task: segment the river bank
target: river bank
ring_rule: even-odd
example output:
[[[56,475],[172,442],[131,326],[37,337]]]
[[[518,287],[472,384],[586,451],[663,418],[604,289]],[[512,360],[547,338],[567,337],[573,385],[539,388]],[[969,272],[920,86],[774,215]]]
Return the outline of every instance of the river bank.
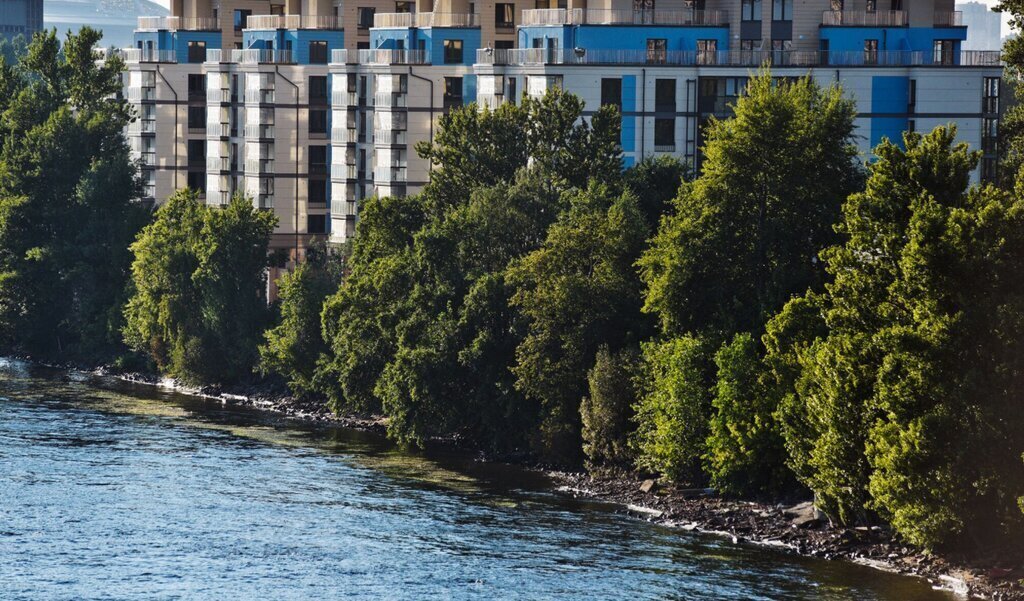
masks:
[[[563,494],[615,504],[639,518],[683,531],[725,536],[737,544],[751,544],[771,547],[784,552],[831,560],[850,561],[884,571],[925,578],[935,587],[953,591],[962,597],[1006,601],[1024,600],[1024,549],[982,557],[929,555],[899,542],[890,530],[876,526],[849,528],[834,525],[808,503],[793,505],[777,505],[747,501],[729,500],[714,496],[713,491],[682,489],[629,475],[598,479],[588,474],[549,470],[536,466],[528,466],[545,472]],[[335,415],[321,402],[298,400],[282,392],[256,386],[186,386],[169,379],[146,374],[116,373],[102,368],[89,372],[95,375],[115,377],[128,382],[172,390],[236,406],[274,412],[294,419],[336,425],[384,434],[387,420],[380,416]],[[458,446],[457,441],[444,440],[437,443]]]

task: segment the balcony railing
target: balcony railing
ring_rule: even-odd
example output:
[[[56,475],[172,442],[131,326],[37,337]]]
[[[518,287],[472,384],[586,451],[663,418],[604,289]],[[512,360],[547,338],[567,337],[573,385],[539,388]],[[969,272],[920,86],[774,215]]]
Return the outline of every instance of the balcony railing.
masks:
[[[332,49],[331,54],[330,63],[337,64],[348,64],[348,49]]]
[[[274,208],[274,198],[273,194],[257,194],[254,200],[255,206],[260,209],[269,210]]]
[[[156,90],[152,87],[130,87],[126,89],[125,94],[126,99],[130,102],[137,102],[155,100],[156,96]]]
[[[380,145],[407,145],[407,133],[403,130],[398,130],[376,129],[374,132],[374,143]]]
[[[217,24],[217,20],[211,17],[190,17],[168,16],[164,17],[154,16],[139,16],[137,29],[143,31],[165,30],[170,31],[182,30],[187,31],[215,31],[220,29]]]
[[[963,26],[963,15],[961,11],[937,11],[934,15],[933,25],[936,27],[956,27]]]
[[[374,95],[374,106],[378,108],[403,108],[407,107],[407,94],[401,93],[379,93]]]
[[[257,174],[262,173],[273,173],[274,159],[246,159],[244,165],[245,169],[245,173]]]
[[[227,62],[231,59],[230,50],[214,49],[207,49],[206,54],[206,63],[218,63]]]
[[[964,51],[958,54],[915,51],[756,51],[742,50],[720,51],[669,51],[578,49],[531,49],[480,49],[477,54],[477,64],[508,65],[659,65],[682,66],[739,66],[756,67],[766,63],[778,66],[807,67],[828,66],[1000,66],[1000,51]]]
[[[359,50],[359,62],[362,64],[388,64],[393,65],[397,64],[420,65],[429,64],[429,57],[426,51],[422,50],[392,50],[378,49],[376,50]]]
[[[479,27],[479,16],[475,13],[458,13],[425,12],[421,13],[378,13],[374,15],[374,28],[407,28],[414,27],[418,28],[439,27]]]
[[[244,134],[245,138],[254,139],[274,139],[274,126],[270,125],[261,125],[257,124],[255,125],[246,125],[244,128]]]
[[[174,50],[152,49],[127,48],[122,51],[124,59],[126,63],[177,63],[177,54]]]
[[[232,102],[236,99],[232,97],[231,90],[225,89],[214,88],[207,91],[207,102],[211,104],[228,103]]]
[[[522,11],[522,25],[575,25],[590,24],[599,25],[626,24],[693,26],[728,26],[728,12],[723,10],[666,10],[644,9],[635,10],[627,9],[579,9],[539,9]]]
[[[822,20],[822,26],[860,26],[883,27],[902,27],[908,25],[908,13],[904,11],[830,11],[823,11]]]
[[[407,167],[403,166],[392,166],[390,167],[376,168],[373,173],[375,182],[379,184],[387,184],[388,182],[403,183],[407,180]]]
[[[337,107],[358,106],[358,102],[359,98],[357,93],[353,92],[348,92],[344,90],[332,90],[332,105]]]
[[[343,22],[341,16],[329,15],[306,15],[290,14],[288,15],[252,15],[247,18],[246,29],[256,30],[275,29],[288,29],[292,30],[305,29],[338,30],[343,29]]]
[[[232,169],[230,158],[226,157],[207,157],[207,171],[213,172],[224,171],[231,171]]]
[[[294,63],[293,54],[291,50],[249,49],[233,50],[231,61],[236,63],[245,64],[290,64]]]
[[[275,100],[275,90],[246,89],[244,95],[245,103],[250,104],[260,103],[263,104],[273,104]]]
[[[142,165],[148,167],[152,167],[156,166],[156,155],[155,151],[149,151],[140,153],[140,158]]]
[[[331,135],[331,141],[335,144],[343,144],[356,143],[357,139],[357,134],[354,129],[342,128],[332,128]]]
[[[145,134],[153,134],[156,130],[156,122],[153,120],[144,120],[138,119],[128,125],[128,130],[129,134],[134,134],[138,135]]]
[[[206,130],[208,138],[216,138],[231,137],[231,130],[230,125],[218,122],[208,122]]]

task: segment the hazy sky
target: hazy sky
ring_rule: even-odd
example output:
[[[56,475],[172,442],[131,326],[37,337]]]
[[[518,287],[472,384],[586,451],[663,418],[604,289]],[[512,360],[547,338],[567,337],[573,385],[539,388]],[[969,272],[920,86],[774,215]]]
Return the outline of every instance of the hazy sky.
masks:
[[[1009,32],[1009,28],[1007,22],[1008,17],[1004,14],[1002,18],[1003,23],[1002,28],[1002,35],[1007,35]],[[989,6],[995,6],[998,2],[998,0],[977,0]],[[154,1],[169,8],[170,0],[154,0]],[[966,0],[957,0],[958,3],[968,1]]]

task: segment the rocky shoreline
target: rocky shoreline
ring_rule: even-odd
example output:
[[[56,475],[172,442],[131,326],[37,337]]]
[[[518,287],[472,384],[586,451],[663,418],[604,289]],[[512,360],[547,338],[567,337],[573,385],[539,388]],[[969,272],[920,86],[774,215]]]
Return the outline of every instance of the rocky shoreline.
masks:
[[[851,528],[835,526],[809,502],[793,505],[779,505],[719,498],[709,489],[686,489],[659,485],[655,480],[639,480],[629,475],[597,479],[586,473],[545,471],[562,493],[617,504],[639,518],[688,532],[698,532],[728,537],[736,544],[755,544],[822,559],[850,561],[886,571],[925,578],[935,587],[950,590],[963,597],[996,601],[1024,601],[1024,545],[1014,553],[971,558],[951,557],[925,554],[899,542],[890,530],[876,526]],[[168,379],[145,374],[118,373],[98,368],[92,374],[113,377],[129,382],[149,385],[219,401],[225,404],[274,412],[295,419],[385,433],[386,419],[380,416],[336,416],[322,402],[297,400],[285,393],[258,386],[217,386],[189,387]]]

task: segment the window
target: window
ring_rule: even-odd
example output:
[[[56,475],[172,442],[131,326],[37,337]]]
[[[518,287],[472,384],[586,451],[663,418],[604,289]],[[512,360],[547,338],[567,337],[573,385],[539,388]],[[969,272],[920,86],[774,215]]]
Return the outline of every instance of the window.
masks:
[[[327,76],[310,76],[308,82],[309,104],[324,105],[328,104]]]
[[[654,143],[656,151],[674,151],[675,147],[675,118],[656,118],[654,121]]]
[[[188,63],[203,63],[206,59],[206,41],[188,41]]]
[[[515,105],[517,101],[517,80],[513,77],[509,77],[507,81],[507,89],[506,100],[512,104]]]
[[[202,171],[197,171],[189,170],[187,177],[187,184],[189,188],[196,191],[201,195],[205,194],[206,184],[206,173]]]
[[[655,79],[655,112],[676,112],[676,80],[672,79]]]
[[[248,17],[252,14],[252,11],[248,9],[235,9],[233,15],[234,30],[237,32],[240,31],[246,27]]]
[[[327,132],[327,124],[328,120],[327,115],[327,109],[311,109],[309,111],[308,127],[310,136],[315,135],[326,136]]]
[[[511,40],[495,40],[494,43],[494,49],[499,50],[513,49],[515,42]]]
[[[395,13],[409,13],[413,12],[414,2],[405,0],[400,1],[396,1],[395,6]]]
[[[954,65],[954,40],[935,40],[934,45],[933,62],[937,64],[946,65]]]
[[[745,21],[761,21],[762,7],[761,0],[742,0],[741,5],[741,19]]]
[[[328,46],[326,41],[311,41],[309,44],[309,64],[327,64],[328,60]]]
[[[874,65],[878,64],[878,40],[874,39],[869,39],[864,41],[864,64],[869,65]]]
[[[667,39],[647,39],[647,62],[656,63],[664,63],[667,59]]]
[[[444,88],[443,107],[446,110],[463,106],[463,81],[461,77],[444,77]]]
[[[992,157],[984,157],[981,162],[981,178],[983,181],[990,182],[995,180],[997,175],[997,159]]]
[[[307,202],[310,204],[326,204],[327,200],[327,183],[325,179],[310,179],[307,183]]]
[[[783,65],[788,64],[790,57],[790,52],[792,48],[792,40],[772,40],[772,64]]]
[[[773,14],[772,19],[775,21],[787,21],[792,20],[793,10],[793,0],[773,0]]]
[[[307,215],[307,233],[316,234],[321,234],[326,233],[327,223],[326,215]]]
[[[985,77],[983,84],[983,113],[997,114],[999,111],[999,94],[1000,78],[994,77]]]
[[[903,9],[903,4],[902,0],[891,0],[891,10],[894,11],[902,11]]]
[[[444,57],[444,64],[461,64],[463,61],[463,41],[455,39],[447,39],[443,41]]]
[[[914,112],[916,105],[916,80],[911,78],[908,82],[908,113]]]
[[[613,105],[617,107],[621,113],[622,107],[622,78],[601,78],[601,105]]]
[[[907,123],[907,131],[911,133],[915,132],[916,130],[916,120],[912,119],[909,119]]]
[[[998,119],[990,117],[982,118],[982,151],[986,154],[993,154],[997,152],[998,124]]]
[[[876,0],[866,0],[865,5],[865,10],[868,12],[876,12],[877,8],[877,4]]]
[[[369,7],[357,7],[357,24],[358,29],[368,29],[373,26],[375,8]]]
[[[497,3],[495,6],[495,28],[508,29],[514,28],[514,4],[510,3]]]
[[[203,100],[206,96],[206,89],[205,78],[203,74],[188,74],[188,98],[191,100]]]
[[[697,64],[703,65],[716,64],[717,40],[697,40]]]
[[[205,140],[200,139],[196,140],[187,140],[187,160],[190,165],[205,165],[206,151],[206,144]]]
[[[206,124],[206,106],[188,106],[188,128],[191,130],[205,130]]]
[[[327,173],[327,146],[321,145],[312,145],[308,147],[308,170],[311,175],[321,175]]]

